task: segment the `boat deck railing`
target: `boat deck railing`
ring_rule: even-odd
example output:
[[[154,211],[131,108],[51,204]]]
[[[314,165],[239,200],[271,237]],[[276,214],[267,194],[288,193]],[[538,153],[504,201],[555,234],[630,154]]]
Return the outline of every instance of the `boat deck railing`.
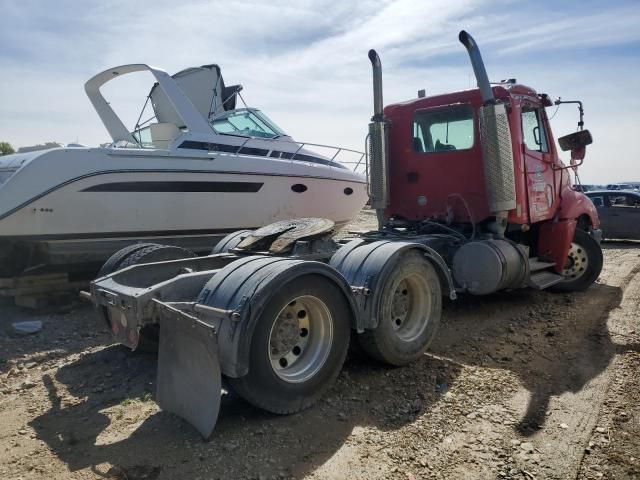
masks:
[[[286,159],[293,161],[305,161],[305,157],[314,156],[310,154],[318,155],[318,159],[326,160],[326,165],[332,168],[338,168],[334,163],[338,163],[355,172],[366,175],[367,171],[367,161],[365,152],[360,151],[348,148],[308,142],[293,141],[289,142],[297,147],[294,151],[282,151],[279,149],[271,149],[268,155],[273,158]],[[246,145],[257,138],[251,137],[247,137],[240,145],[233,145],[227,144],[224,151],[217,151],[221,154],[242,155],[251,155],[248,151],[254,147]],[[153,143],[149,134],[148,135],[149,126],[144,126],[133,131],[132,134],[138,143],[139,148],[156,148]],[[276,139],[262,138],[261,140],[278,140]]]
[[[295,153],[294,152],[290,160],[296,160],[296,155],[301,155],[303,150],[306,152],[312,152],[318,154],[332,162],[338,162],[354,172],[364,174],[366,173],[366,156],[365,152],[343,147],[339,147],[321,144],[306,142],[294,142],[299,146]],[[298,160],[304,160],[302,157]]]
[[[326,166],[336,168],[334,165],[336,162],[353,171],[365,175],[367,171],[366,164],[366,153],[356,150],[348,148],[308,142],[291,141],[291,143],[297,145],[297,149],[292,152],[277,151],[272,149],[269,156],[273,158],[286,159],[293,161],[305,161],[304,157],[308,157],[312,153],[320,156],[320,158],[327,160]],[[242,144],[238,145],[235,151],[225,152],[233,154],[243,154],[242,150],[252,140],[256,139],[252,137],[248,137]],[[273,155],[276,151],[279,155]]]

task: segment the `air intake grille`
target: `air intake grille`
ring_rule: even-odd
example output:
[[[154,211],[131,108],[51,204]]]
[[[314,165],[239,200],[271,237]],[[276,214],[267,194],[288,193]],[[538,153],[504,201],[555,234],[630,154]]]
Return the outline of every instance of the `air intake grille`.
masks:
[[[483,153],[484,167],[488,204],[491,212],[507,211],[516,208],[515,185],[513,155],[510,130],[507,113],[504,104],[487,105],[480,108],[480,131]]]

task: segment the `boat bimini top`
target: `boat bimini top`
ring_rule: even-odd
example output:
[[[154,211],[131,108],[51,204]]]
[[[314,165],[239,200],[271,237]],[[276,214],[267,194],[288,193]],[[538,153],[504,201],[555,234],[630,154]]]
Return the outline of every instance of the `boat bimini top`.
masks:
[[[192,149],[265,156],[318,163],[334,167],[347,168],[334,160],[339,152],[361,153],[356,151],[294,141],[257,108],[236,108],[237,98],[244,102],[240,95],[241,85],[225,86],[219,67],[215,64],[185,69],[171,76],[163,70],[144,64],[131,64],[112,68],[99,73],[85,83],[85,91],[113,140],[112,147],[119,148]],[[153,75],[156,81],[148,95],[133,131],[129,131],[103,96],[99,88],[113,79],[128,73],[147,71]],[[330,148],[338,152],[332,157],[327,157],[305,150],[307,146]],[[150,103],[153,109],[153,116],[141,123],[142,116]],[[350,162],[363,165],[363,153],[357,162]]]
[[[246,137],[273,139],[288,136],[265,115],[257,109],[249,108],[236,109],[236,101],[242,89],[241,85],[225,86],[219,67],[215,65],[206,65],[183,70],[172,76],[163,70],[143,64],[132,64],[111,68],[96,75],[85,84],[85,91],[112,139],[115,145],[164,148],[182,132],[209,135],[213,133]],[[156,81],[148,95],[134,131],[130,132],[113,110],[100,91],[104,84],[119,76],[139,71],[148,71],[155,77]],[[141,124],[140,120],[150,101],[155,115]],[[155,119],[158,123],[149,123]]]
[[[118,76],[135,72],[148,71],[155,77],[157,84],[161,86],[166,102],[161,106],[165,111],[172,108],[174,114],[173,119],[179,118],[186,129],[192,132],[209,133],[211,129],[207,122],[171,76],[163,70],[144,64],[130,64],[108,69],[96,75],[85,83],[85,90],[89,98],[114,142],[125,142],[133,144],[141,144],[122,122],[100,92],[100,87]],[[180,128],[175,123],[175,127]]]

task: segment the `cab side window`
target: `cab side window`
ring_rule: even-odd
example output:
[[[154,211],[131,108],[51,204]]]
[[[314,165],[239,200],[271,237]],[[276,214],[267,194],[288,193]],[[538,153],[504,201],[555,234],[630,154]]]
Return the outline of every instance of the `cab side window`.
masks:
[[[414,151],[421,153],[425,152],[424,141],[422,130],[420,124],[414,121],[413,126],[413,143]]]
[[[604,205],[604,198],[601,196],[592,196],[588,198],[590,198],[594,205],[594,206],[599,207],[603,207]]]
[[[609,196],[610,203],[612,207],[635,207],[640,205],[640,201],[639,198],[631,195],[626,195],[622,194],[622,195]]]
[[[522,124],[523,138],[525,145],[528,150],[545,153],[549,152],[542,116],[540,109],[537,109],[529,107],[523,107],[522,114],[521,112]]]
[[[465,104],[456,104],[447,106],[431,108],[417,111],[413,121],[413,148],[416,153],[437,153],[441,152],[472,149],[474,142],[474,114],[471,105]]]

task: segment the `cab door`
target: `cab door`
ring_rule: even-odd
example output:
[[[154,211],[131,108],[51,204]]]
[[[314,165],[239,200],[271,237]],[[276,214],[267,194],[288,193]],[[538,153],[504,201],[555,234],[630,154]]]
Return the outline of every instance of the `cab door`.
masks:
[[[522,149],[527,179],[527,188],[529,200],[529,213],[531,222],[537,222],[553,217],[555,210],[556,188],[554,184],[553,156],[548,133],[545,124],[545,117],[543,109],[540,105],[532,102],[522,101],[521,108]]]

